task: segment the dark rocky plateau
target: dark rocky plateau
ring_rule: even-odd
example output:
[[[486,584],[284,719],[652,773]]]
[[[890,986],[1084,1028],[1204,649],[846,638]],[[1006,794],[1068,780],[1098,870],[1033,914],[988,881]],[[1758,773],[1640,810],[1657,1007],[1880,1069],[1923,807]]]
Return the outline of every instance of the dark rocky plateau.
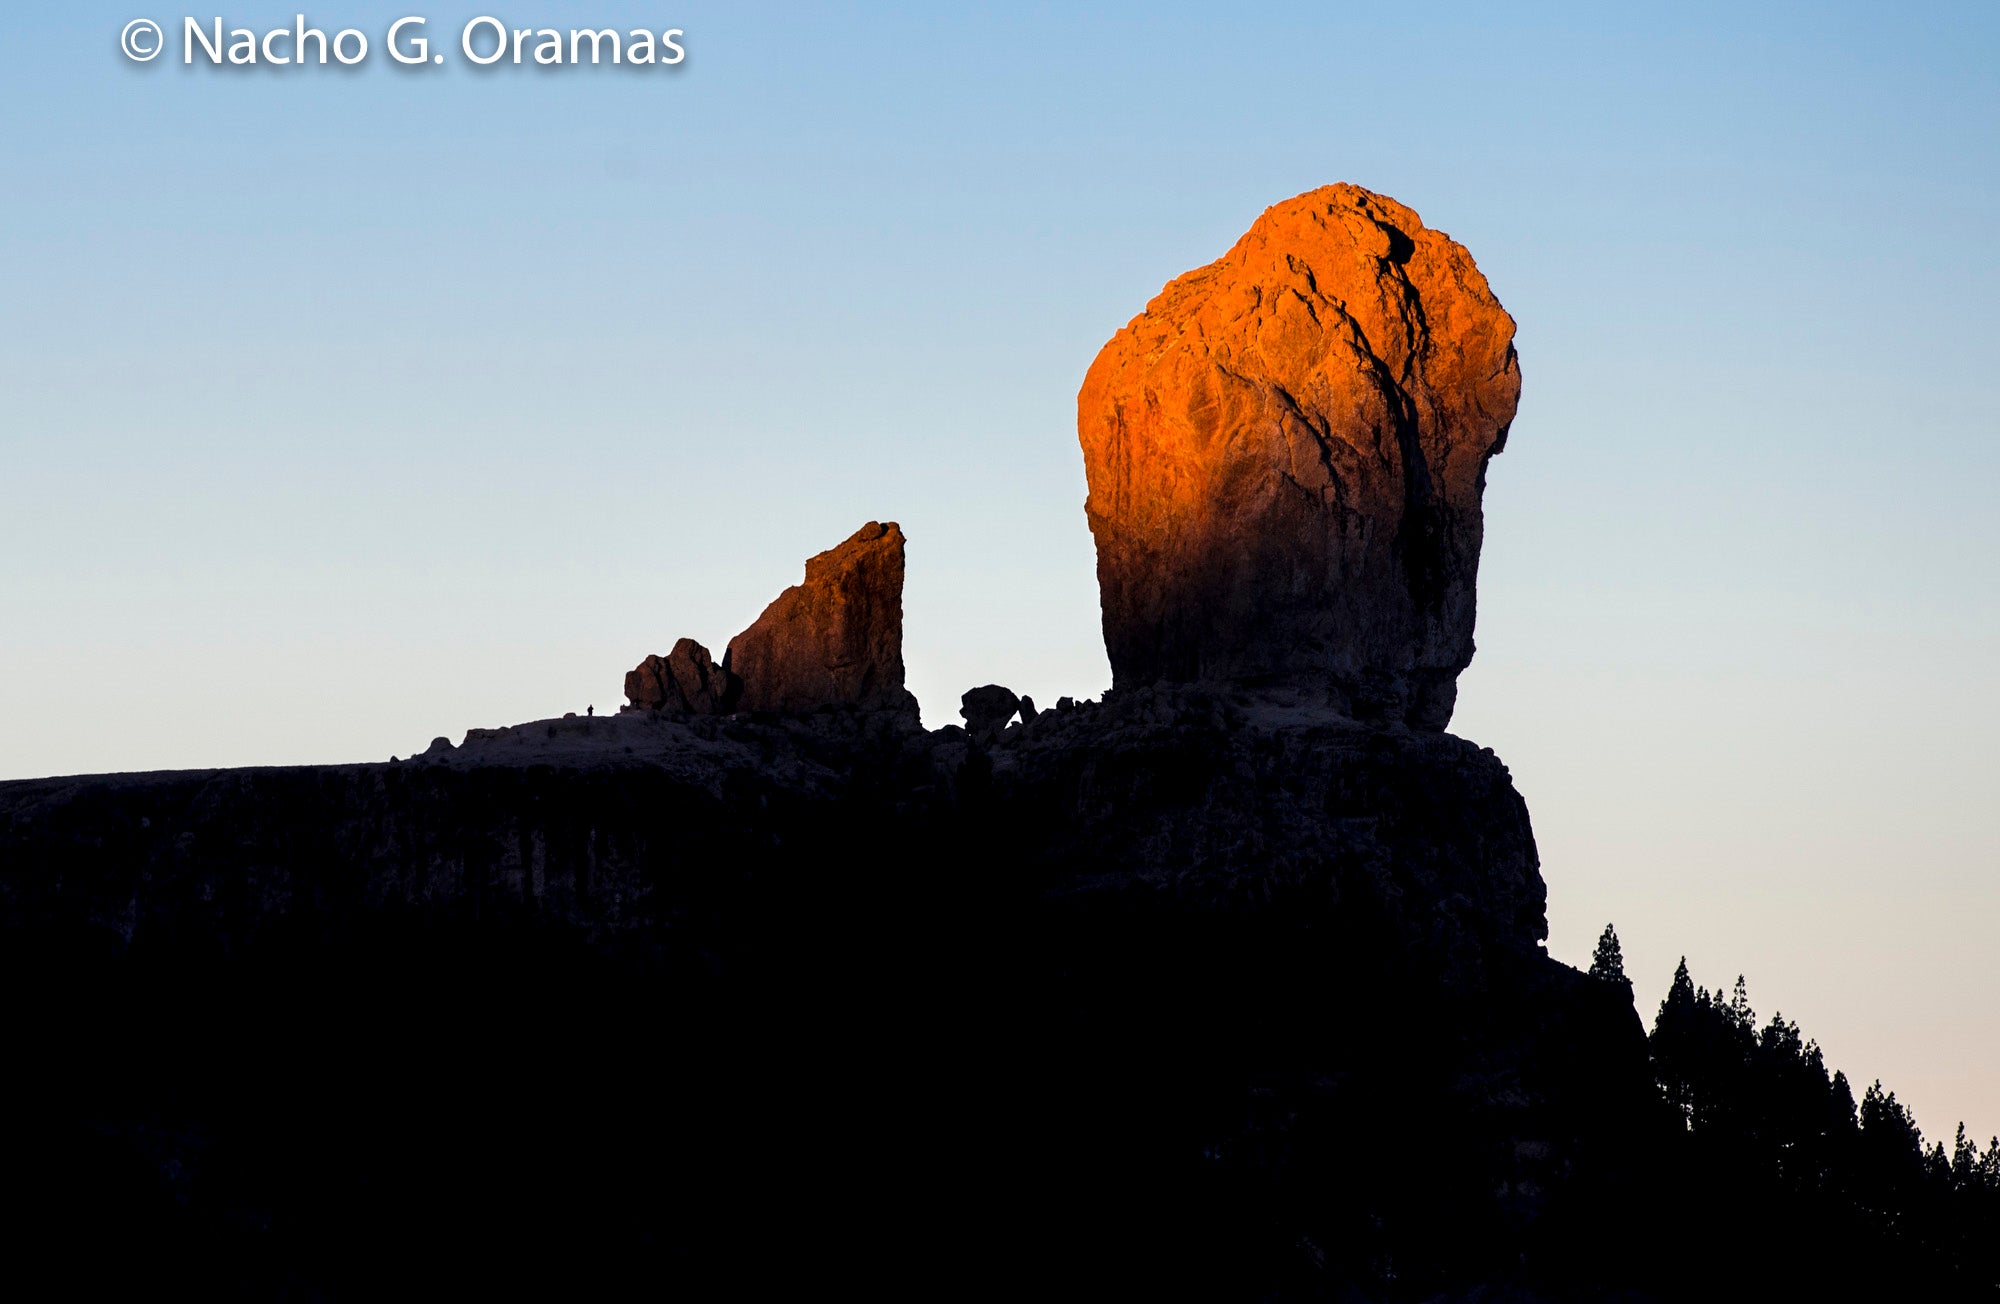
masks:
[[[1508,319],[1463,250],[1389,199],[1338,186],[1275,207],[1223,261],[1179,280],[1099,356],[1079,405],[1115,689],[1102,701],[1038,708],[999,684],[965,694],[965,727],[924,731],[903,680],[901,529],[873,522],[818,557],[716,661],[689,638],[638,663],[623,713],[483,730],[391,764],[97,776],[0,783],[0,953],[8,995],[7,1262],[56,1272],[65,1296],[181,1290],[314,1300],[424,1293],[759,1299],[843,1290],[896,1298],[1619,1299],[1673,1277],[1642,1240],[1655,1225],[1652,1139],[1667,1127],[1629,987],[1580,974],[1544,954],[1545,895],[1526,807],[1494,754],[1442,731],[1470,644],[1485,464],[1505,436],[1519,385]]]
[[[44,1222],[33,1242],[101,1247],[70,1261],[79,1284],[196,1278],[263,1292],[368,1293],[406,1262],[458,1281],[637,1284],[737,1296],[814,1281],[858,1280],[898,1295],[1036,1286],[1260,1298],[1591,1279],[1577,1244],[1618,1245],[1633,1195],[1608,1143],[1614,1122],[1645,1115],[1651,1092],[1642,1033],[1627,997],[1542,955],[1543,892],[1526,810],[1494,756],[1452,736],[1360,725],[1281,697],[1164,687],[1043,712],[984,746],[958,729],[879,728],[879,717],[631,714],[497,729],[399,764],[109,776],[0,783],[0,917],[14,1008],[13,1198]]]

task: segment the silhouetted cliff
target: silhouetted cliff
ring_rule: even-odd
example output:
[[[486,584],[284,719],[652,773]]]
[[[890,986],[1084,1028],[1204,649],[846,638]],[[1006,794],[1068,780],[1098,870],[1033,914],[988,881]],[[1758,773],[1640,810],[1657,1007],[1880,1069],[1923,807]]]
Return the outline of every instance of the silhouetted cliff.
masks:
[[[1491,1301],[1986,1294],[1973,1231],[2000,1149],[1927,1159],[1890,1096],[1848,1130],[1765,1107],[1839,1096],[1792,1026],[1751,1035],[1747,1013],[1675,989],[1650,1055],[1610,930],[1590,977],[1546,956],[1545,893],[1526,807],[1494,754],[1443,732],[1471,645],[1485,463],[1505,439],[1520,384],[1508,319],[1464,250],[1385,197],[1334,186],[1274,207],[1222,261],[1178,279],[1098,356],[1078,405],[1115,691],[1045,711],[998,684],[965,694],[965,727],[924,731],[902,679],[903,532],[876,522],[822,555],[715,661],[691,638],[638,663],[621,714],[479,730],[392,764],[122,775],[0,783],[0,965],[10,1008],[4,1261],[73,1295],[174,1291],[320,1299],[406,1294],[993,1297]],[[1803,1263],[1709,1231],[1736,1189],[1812,1254]],[[1958,1223],[1911,1227],[1934,1207]]]
[[[359,1292],[399,1254],[477,1277],[543,1271],[565,1282],[643,1278],[736,1290],[851,1273],[910,1294],[1061,1273],[1113,1292],[1206,1283],[1220,1297],[1418,1282],[1559,1281],[1574,1264],[1528,1252],[1539,1236],[1568,1247],[1623,1181],[1610,1130],[1650,1096],[1643,1035],[1628,1002],[1541,955],[1542,890],[1525,809],[1494,757],[1450,736],[1360,726],[1280,699],[1162,688],[1044,712],[984,747],[959,730],[855,729],[852,717],[624,716],[522,725],[402,764],[49,780],[0,785],[0,893],[11,991],[36,993],[25,1032],[27,1156],[12,1180],[62,1236],[147,1251],[222,1279]],[[109,1253],[78,1260],[84,1279],[140,1268]]]

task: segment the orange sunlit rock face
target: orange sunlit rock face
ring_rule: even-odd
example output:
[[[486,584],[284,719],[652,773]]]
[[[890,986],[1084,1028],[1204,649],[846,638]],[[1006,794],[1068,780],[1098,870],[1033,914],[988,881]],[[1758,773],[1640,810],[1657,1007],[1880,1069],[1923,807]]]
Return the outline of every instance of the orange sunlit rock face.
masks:
[[[1233,681],[1310,687],[1357,716],[1395,716],[1421,728],[1443,728],[1450,718],[1457,675],[1471,660],[1485,462],[1502,447],[1520,395],[1512,322],[1465,249],[1391,199],[1343,183],[1309,192],[1268,209],[1222,259],[1173,280],[1094,360],[1078,397],[1078,423],[1089,486],[1086,510],[1096,542],[1105,638],[1117,687],[1172,681]]]
[[[901,594],[904,576],[904,536],[897,523],[870,522],[841,544],[806,561],[805,582],[787,589],[766,608],[757,621],[731,641],[724,663],[741,681],[740,705],[745,710],[799,713],[826,708],[848,708],[916,715],[916,701],[904,688]]]

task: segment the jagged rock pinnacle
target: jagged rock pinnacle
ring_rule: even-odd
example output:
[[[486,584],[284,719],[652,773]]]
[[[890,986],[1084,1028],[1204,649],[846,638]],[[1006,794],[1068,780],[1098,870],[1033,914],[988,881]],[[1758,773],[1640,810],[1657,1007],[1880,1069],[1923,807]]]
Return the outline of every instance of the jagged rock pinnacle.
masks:
[[[751,626],[730,642],[724,664],[742,680],[742,709],[799,714],[828,706],[916,715],[916,701],[904,688],[901,596],[904,574],[904,535],[896,523],[870,522],[841,544],[808,560],[804,583],[784,590]]]

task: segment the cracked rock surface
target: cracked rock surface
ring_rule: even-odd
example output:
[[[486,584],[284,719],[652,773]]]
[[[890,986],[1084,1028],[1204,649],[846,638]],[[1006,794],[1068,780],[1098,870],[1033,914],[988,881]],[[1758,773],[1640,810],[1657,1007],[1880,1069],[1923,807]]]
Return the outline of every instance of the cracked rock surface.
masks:
[[[1457,674],[1471,661],[1485,463],[1502,448],[1519,398],[1513,324],[1465,249],[1398,202],[1344,183],[1321,188],[1269,208],[1223,258],[1175,279],[1099,352],[1078,395],[1078,427],[1090,487],[1086,509],[1097,547],[1104,630],[1116,685],[1244,680],[1311,689],[1343,712],[1441,730],[1450,720]]]

